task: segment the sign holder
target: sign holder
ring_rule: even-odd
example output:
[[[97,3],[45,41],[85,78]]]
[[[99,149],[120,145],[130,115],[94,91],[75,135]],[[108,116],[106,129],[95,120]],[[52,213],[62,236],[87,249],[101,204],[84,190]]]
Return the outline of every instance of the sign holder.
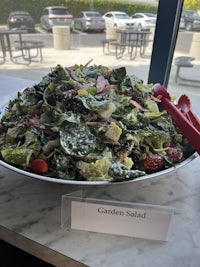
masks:
[[[167,239],[169,228],[174,211],[174,208],[156,205],[142,204],[127,202],[90,198],[85,197],[85,191],[81,190],[62,196],[61,213],[61,227],[69,229],[88,231],[126,236],[147,239],[167,241]]]

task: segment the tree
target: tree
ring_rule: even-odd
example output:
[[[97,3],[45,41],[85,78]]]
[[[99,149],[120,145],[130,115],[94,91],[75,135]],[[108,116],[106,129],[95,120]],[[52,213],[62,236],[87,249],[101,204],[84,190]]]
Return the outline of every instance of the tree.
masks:
[[[200,0],[184,0],[184,8],[187,9],[196,10],[200,10]]]

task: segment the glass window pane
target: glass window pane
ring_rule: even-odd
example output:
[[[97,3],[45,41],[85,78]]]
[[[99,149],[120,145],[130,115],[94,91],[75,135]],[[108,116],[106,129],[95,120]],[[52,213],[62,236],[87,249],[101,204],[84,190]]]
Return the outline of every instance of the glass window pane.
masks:
[[[184,9],[182,13],[176,45],[172,63],[172,66],[169,78],[168,89],[171,94],[179,98],[181,94],[187,94],[191,99],[195,106],[200,106],[200,44],[200,17],[198,13],[194,10],[186,10]]]

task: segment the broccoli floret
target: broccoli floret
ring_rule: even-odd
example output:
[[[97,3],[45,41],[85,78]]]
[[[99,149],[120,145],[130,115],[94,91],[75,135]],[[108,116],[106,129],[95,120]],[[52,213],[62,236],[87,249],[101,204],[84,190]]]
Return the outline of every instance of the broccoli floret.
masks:
[[[171,141],[170,135],[168,133],[161,130],[160,131],[156,129],[152,128],[153,129],[148,128],[146,129],[142,129],[142,130],[138,132],[138,138],[141,146],[147,151],[144,151],[148,154],[150,152],[158,154],[162,156],[164,156],[168,147],[167,147],[164,145]]]

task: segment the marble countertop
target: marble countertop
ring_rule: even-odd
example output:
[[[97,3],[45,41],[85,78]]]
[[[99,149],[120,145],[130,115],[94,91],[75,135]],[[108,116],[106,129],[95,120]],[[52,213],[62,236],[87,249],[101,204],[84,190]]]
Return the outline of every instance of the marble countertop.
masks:
[[[67,185],[38,180],[15,172],[4,167],[0,166],[0,238],[11,243],[56,266],[122,267],[126,266],[143,267],[151,266],[158,267],[162,266],[165,267],[173,266],[180,267],[199,267],[200,259],[200,183],[200,159],[198,155],[188,164],[177,170],[159,177],[125,184],[91,186]],[[174,208],[175,211],[169,231],[168,237],[168,241],[156,241],[115,235],[81,231],[75,230],[68,230],[61,228],[61,196],[80,189],[87,190],[88,197],[148,204],[168,206]]]

